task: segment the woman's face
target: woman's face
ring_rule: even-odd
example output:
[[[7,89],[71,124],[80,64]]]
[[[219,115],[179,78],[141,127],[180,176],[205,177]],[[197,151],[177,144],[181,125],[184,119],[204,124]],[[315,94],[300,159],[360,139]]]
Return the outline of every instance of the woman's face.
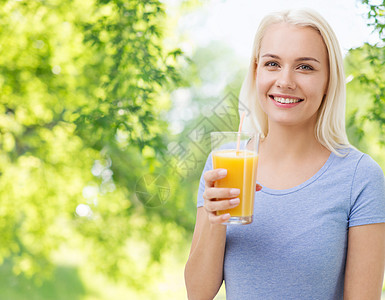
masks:
[[[279,23],[268,27],[262,40],[256,73],[256,79],[258,98],[263,111],[267,114],[270,126],[274,124],[289,126],[297,125],[304,126],[316,126],[317,113],[327,89],[329,71],[327,49],[320,34],[314,29],[310,27],[301,27],[283,23]]]

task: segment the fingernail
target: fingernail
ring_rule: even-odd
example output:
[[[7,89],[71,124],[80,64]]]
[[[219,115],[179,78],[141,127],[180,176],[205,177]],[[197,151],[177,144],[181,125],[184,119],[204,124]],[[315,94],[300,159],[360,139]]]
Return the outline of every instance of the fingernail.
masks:
[[[224,214],[222,216],[223,221],[224,220],[226,220],[230,218],[230,214],[228,213]]]
[[[240,190],[238,189],[231,189],[230,192],[230,194],[235,195],[236,195],[240,194]]]
[[[216,173],[220,176],[224,176],[227,175],[227,170],[225,169],[219,169],[218,173]]]
[[[240,199],[238,198],[233,199],[229,200],[230,204],[235,205],[235,204],[239,204],[240,203]]]

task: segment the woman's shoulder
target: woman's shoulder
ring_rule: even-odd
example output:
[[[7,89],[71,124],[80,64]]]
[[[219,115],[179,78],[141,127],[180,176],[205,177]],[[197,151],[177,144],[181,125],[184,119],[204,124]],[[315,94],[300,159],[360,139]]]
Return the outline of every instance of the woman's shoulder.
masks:
[[[341,165],[345,168],[349,167],[354,169],[355,173],[361,174],[363,176],[372,176],[372,175],[376,176],[380,175],[383,176],[383,172],[380,166],[370,155],[359,150],[353,147],[349,147],[341,151],[342,156],[337,156],[339,161]]]

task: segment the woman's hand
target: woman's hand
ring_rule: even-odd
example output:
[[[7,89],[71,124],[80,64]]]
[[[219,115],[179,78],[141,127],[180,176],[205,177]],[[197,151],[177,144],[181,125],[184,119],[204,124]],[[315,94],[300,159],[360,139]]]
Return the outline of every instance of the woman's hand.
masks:
[[[205,191],[203,195],[204,201],[204,207],[208,215],[210,223],[215,224],[219,224],[227,221],[230,217],[229,213],[221,215],[217,215],[215,212],[228,209],[233,208],[239,205],[240,201],[237,197],[240,193],[240,189],[228,188],[218,188],[214,187],[215,181],[226,177],[227,173],[227,169],[216,169],[205,172],[203,177],[205,181]],[[261,186],[257,184],[256,187],[256,191],[261,190]]]

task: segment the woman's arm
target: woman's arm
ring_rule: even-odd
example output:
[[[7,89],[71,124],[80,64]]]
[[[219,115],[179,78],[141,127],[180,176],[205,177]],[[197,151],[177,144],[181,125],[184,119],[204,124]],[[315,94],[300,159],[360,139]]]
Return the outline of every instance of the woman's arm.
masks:
[[[222,225],[217,225],[211,224],[204,208],[200,207],[197,211],[197,218],[189,257],[185,269],[185,280],[188,297],[188,299],[195,300],[213,299],[220,289],[223,279],[223,264],[226,235],[226,226]]]
[[[235,195],[230,193],[232,189],[222,188],[214,188],[214,181],[226,176],[226,174],[220,174],[220,170],[213,170],[205,172],[204,177],[206,183],[203,197],[205,201],[204,207],[199,207],[197,211],[197,215],[190,254],[185,269],[185,281],[187,290],[188,298],[192,300],[198,299],[200,300],[213,299],[219,290],[223,280],[223,265],[226,237],[226,226],[219,224],[228,220],[230,216],[228,214],[217,216],[215,211],[231,208],[238,205],[239,200],[219,200],[236,197],[239,193]]]
[[[348,248],[345,275],[344,296],[344,300],[359,300],[363,299],[368,300],[380,300],[383,281],[385,262],[385,223],[374,224],[350,227],[348,235]]]

